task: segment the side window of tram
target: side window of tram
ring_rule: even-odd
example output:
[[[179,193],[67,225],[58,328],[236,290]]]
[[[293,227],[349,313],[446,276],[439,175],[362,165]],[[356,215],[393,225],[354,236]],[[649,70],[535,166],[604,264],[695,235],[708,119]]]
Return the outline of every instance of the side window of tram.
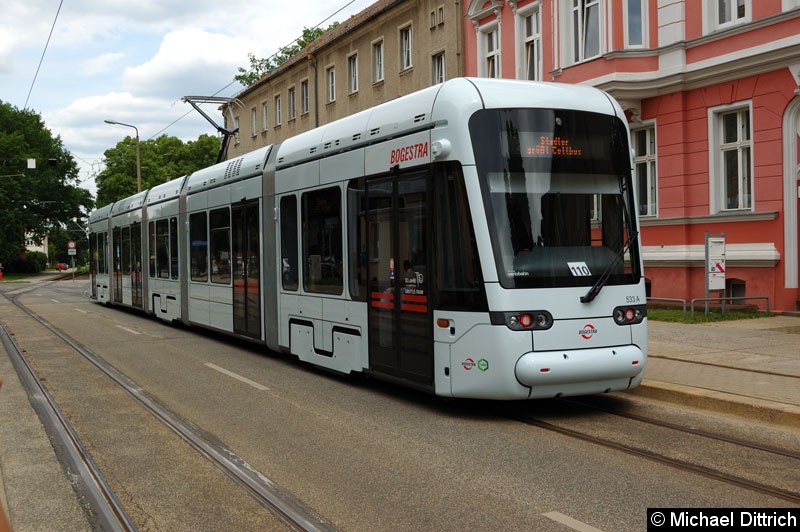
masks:
[[[341,202],[341,190],[337,186],[302,194],[302,213],[304,288],[307,292],[331,294],[341,294],[343,290],[343,260]]]
[[[295,196],[286,196],[281,199],[280,206],[281,242],[281,269],[282,285],[284,289],[289,290],[296,291],[299,285],[298,266],[297,213],[297,200]]]
[[[221,284],[230,284],[231,278],[230,251],[231,247],[230,240],[231,240],[230,213],[229,209],[227,207],[219,209],[210,210],[210,235],[211,271],[211,282]]]
[[[170,269],[171,279],[177,280],[179,276],[178,234],[178,226],[177,217],[172,217],[170,220]]]
[[[364,187],[364,179],[355,179],[348,184],[347,195],[348,231],[349,282],[350,294],[353,300],[360,301],[366,301],[367,291],[367,265],[368,257],[367,252],[366,229],[367,220],[366,213]]]
[[[169,254],[169,227],[167,219],[156,220],[156,269],[158,278],[169,279],[170,277],[169,267],[170,263]]]
[[[192,281],[201,282],[208,282],[208,233],[206,212],[201,212],[190,215],[190,272]]]
[[[148,248],[149,258],[149,276],[152,278],[156,277],[156,231],[155,222],[149,222],[148,226],[149,244]]]

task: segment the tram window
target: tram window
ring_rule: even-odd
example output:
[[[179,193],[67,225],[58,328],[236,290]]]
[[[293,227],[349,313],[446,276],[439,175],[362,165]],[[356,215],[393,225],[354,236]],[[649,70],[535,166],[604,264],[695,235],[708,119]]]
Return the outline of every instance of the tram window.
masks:
[[[132,267],[131,266],[131,251],[130,246],[131,242],[130,227],[123,227],[121,232],[122,238],[121,256],[122,264],[122,274],[126,276],[130,276]]]
[[[152,278],[156,277],[156,235],[155,222],[149,222],[149,246],[148,250],[149,254],[149,276]]]
[[[90,268],[93,275],[97,273],[98,258],[97,245],[97,233],[90,233],[89,237],[90,251]]]
[[[343,290],[343,261],[341,203],[341,190],[337,186],[305,193],[302,197],[303,257],[304,279],[304,289],[309,292],[332,294],[341,294]]]
[[[297,230],[297,200],[295,196],[286,196],[281,199],[280,206],[281,242],[281,259],[282,285],[284,289],[296,291],[299,285],[298,278],[298,253]]]
[[[170,267],[171,279],[177,280],[179,276],[178,240],[178,228],[177,217],[172,217],[170,220]]]
[[[230,242],[230,236],[231,232],[230,223],[230,211],[226,206],[225,208],[217,209],[210,211],[211,277],[211,282],[221,284],[230,284],[231,278],[230,251],[231,247]]]
[[[347,190],[348,234],[349,278],[350,293],[353,300],[366,301],[367,289],[367,270],[368,262],[366,235],[366,211],[364,203],[364,179],[351,181]]]
[[[465,310],[488,310],[485,294],[482,288],[482,277],[463,176],[459,164],[452,163],[445,165],[437,165],[434,184],[436,208],[435,238],[436,242],[435,252],[439,286],[439,304],[442,309]]]
[[[156,220],[156,269],[158,278],[169,279],[169,228],[167,219]]]
[[[208,282],[208,271],[207,267],[208,261],[208,240],[207,219],[206,212],[201,212],[190,215],[190,258],[191,280],[198,282]]]
[[[103,274],[107,273],[106,262],[106,233],[102,232],[97,234],[97,252],[98,256],[97,261],[97,271],[99,274]]]

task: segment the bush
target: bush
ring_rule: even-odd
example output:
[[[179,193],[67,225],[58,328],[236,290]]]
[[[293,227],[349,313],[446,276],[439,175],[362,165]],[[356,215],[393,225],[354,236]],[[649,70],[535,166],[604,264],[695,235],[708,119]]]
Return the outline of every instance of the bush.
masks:
[[[25,253],[23,258],[18,258],[6,267],[6,272],[27,273],[38,273],[45,269],[47,262],[47,257],[43,252],[29,251]]]

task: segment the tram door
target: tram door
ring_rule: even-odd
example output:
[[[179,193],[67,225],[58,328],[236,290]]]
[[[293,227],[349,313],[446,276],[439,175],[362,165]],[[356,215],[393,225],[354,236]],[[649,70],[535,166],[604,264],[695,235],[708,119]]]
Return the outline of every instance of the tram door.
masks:
[[[260,338],[261,332],[260,277],[259,218],[258,201],[232,207],[232,218],[233,254],[232,260],[233,274],[233,316],[234,332],[256,338]]]
[[[418,175],[384,178],[366,181],[367,207],[368,271],[370,302],[368,315],[370,369],[425,386],[433,384],[433,346],[432,311],[429,304],[427,213],[428,176]]]
[[[113,267],[112,278],[112,301],[116,303],[123,303],[122,276],[122,230],[119,226],[113,229],[113,250],[112,263]]]

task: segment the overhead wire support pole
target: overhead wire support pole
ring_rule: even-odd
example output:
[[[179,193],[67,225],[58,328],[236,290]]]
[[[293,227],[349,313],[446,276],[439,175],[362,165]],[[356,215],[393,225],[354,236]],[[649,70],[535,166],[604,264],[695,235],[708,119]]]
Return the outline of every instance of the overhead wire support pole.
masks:
[[[238,99],[230,97],[200,96],[184,96],[180,100],[187,102],[205,118],[223,137],[220,149],[216,162],[218,163],[224,160],[231,137],[235,135],[238,131],[238,127],[228,129],[216,123],[216,121],[200,108],[198,104],[209,103],[224,105],[231,115],[231,124],[235,124],[231,104],[236,104],[243,108],[243,104]]]

